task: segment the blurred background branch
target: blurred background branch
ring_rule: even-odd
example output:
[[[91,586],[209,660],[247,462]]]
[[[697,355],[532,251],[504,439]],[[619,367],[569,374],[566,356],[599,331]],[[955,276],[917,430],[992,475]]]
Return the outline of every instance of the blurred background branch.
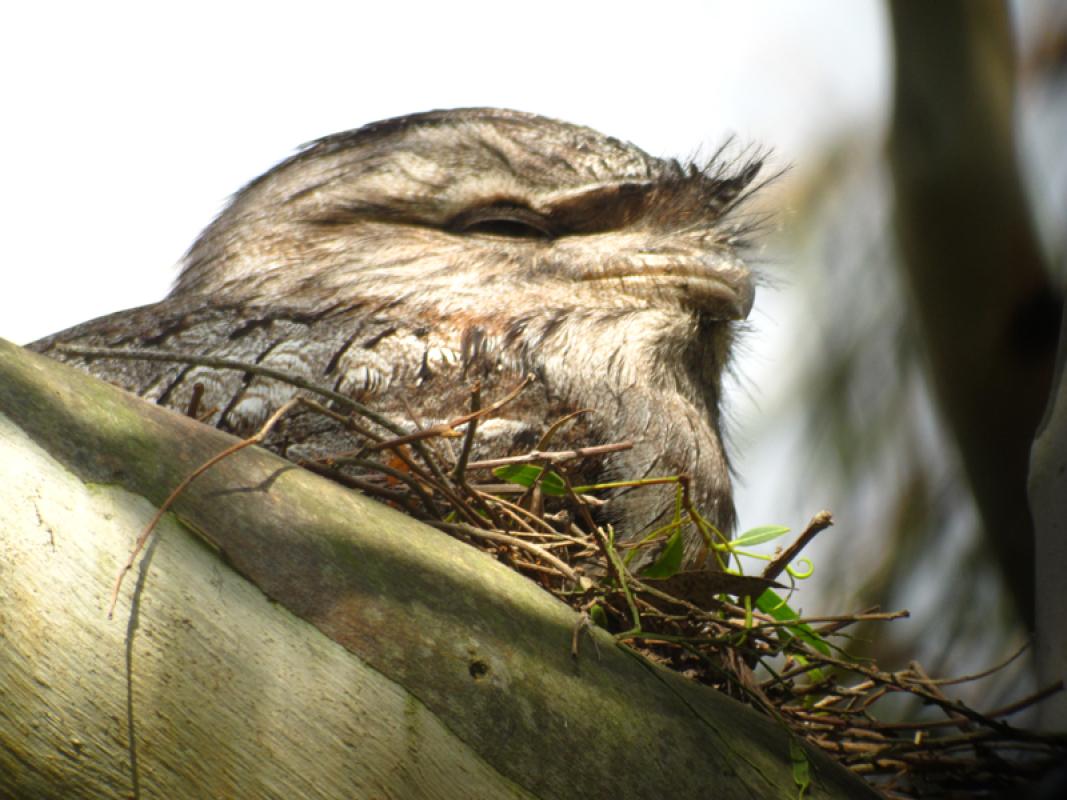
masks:
[[[841,124],[780,186],[768,203],[792,210],[766,258],[784,286],[782,306],[771,311],[788,352],[770,381],[760,380],[758,419],[746,419],[752,452],[742,466],[744,479],[779,500],[765,511],[775,521],[795,521],[825,504],[839,522],[811,551],[817,575],[797,598],[810,614],[871,605],[912,610],[912,621],[858,634],[852,649],[887,666],[917,658],[934,674],[961,674],[996,662],[1028,639],[1033,620],[1033,533],[1025,496],[1029,451],[1048,396],[1062,299],[1067,207],[1066,8],[1053,2],[895,2],[886,4],[894,86],[888,119],[868,118]],[[979,690],[987,696],[1010,695],[1033,683],[1032,665],[1022,660]]]
[[[939,407],[956,443],[981,516],[985,538],[1002,571],[1019,616],[1033,627],[1033,528],[1026,497],[1026,479],[1031,442],[1048,398],[1062,303],[1045,267],[1017,166],[1014,126],[1016,54],[1007,9],[1001,0],[954,0],[936,3],[896,0],[890,4],[896,55],[894,110],[889,149],[895,193],[895,226],[902,257],[898,262],[907,285]]]

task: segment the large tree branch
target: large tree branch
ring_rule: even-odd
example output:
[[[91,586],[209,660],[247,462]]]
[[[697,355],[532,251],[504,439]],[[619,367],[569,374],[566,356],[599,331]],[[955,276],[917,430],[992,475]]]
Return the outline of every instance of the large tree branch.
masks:
[[[321,797],[794,797],[787,732],[753,710],[628,654],[597,630],[575,661],[569,653],[576,614],[529,581],[469,546],[254,447],[242,451],[207,471],[177,500],[135,579],[126,582],[115,621],[105,617],[111,580],[142,524],[185,474],[235,441],[232,437],[144,402],[77,371],[0,341],[0,694],[0,794],[26,797],[191,796]],[[813,797],[872,796],[862,783],[818,753],[808,751],[815,773]]]

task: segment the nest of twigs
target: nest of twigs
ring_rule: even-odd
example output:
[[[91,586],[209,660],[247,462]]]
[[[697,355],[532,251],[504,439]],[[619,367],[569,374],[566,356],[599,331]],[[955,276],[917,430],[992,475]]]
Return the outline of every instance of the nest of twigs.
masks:
[[[984,678],[1006,665],[956,679],[932,679],[916,661],[896,672],[848,655],[842,643],[849,629],[861,623],[889,623],[908,614],[870,609],[831,616],[800,618],[788,605],[790,587],[782,587],[802,549],[832,522],[829,512],[819,512],[793,543],[776,554],[757,575],[740,575],[738,549],[786,532],[779,528],[759,528],[729,542],[690,504],[687,476],[670,476],[624,484],[639,492],[642,484],[676,484],[677,498],[672,521],[637,546],[661,548],[652,564],[634,574],[627,565],[633,551],[615,543],[611,529],[597,526],[595,511],[618,485],[574,486],[568,466],[582,459],[629,447],[624,441],[571,451],[538,451],[476,462],[470,458],[480,422],[506,406],[525,386],[484,405],[477,385],[471,391],[471,413],[432,427],[403,426],[344,396],[257,365],[171,353],[63,348],[70,355],[176,361],[241,371],[291,383],[303,392],[274,415],[257,434],[206,464],[184,483],[241,446],[268,441],[291,414],[323,414],[349,429],[362,443],[356,450],[300,462],[308,469],[371,494],[498,558],[577,610],[583,616],[572,643],[577,658],[585,625],[600,625],[613,633],[620,644],[757,708],[866,779],[876,790],[891,798],[999,796],[1007,788],[1029,782],[1067,761],[1067,736],[1040,734],[1012,726],[1005,719],[1064,688],[1057,684],[1002,708],[979,712],[946,694],[947,687]],[[719,561],[721,571],[678,572],[681,537],[695,529]],[[874,706],[890,696],[909,696],[937,713],[918,720],[880,720]]]

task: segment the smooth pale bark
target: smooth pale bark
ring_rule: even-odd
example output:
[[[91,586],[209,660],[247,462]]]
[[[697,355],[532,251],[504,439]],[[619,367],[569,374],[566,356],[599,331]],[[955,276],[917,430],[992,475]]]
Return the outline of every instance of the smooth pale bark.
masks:
[[[134,729],[140,794],[146,797],[454,797],[454,786],[468,785],[473,796],[528,797],[449,732],[422,703],[262,594],[171,518],[165,520],[142,571],[130,575],[116,620],[106,620],[109,586],[134,534],[156,510],[149,502],[116,486],[83,483],[0,416],[0,520],[3,565],[0,586],[0,795],[30,798],[123,797],[135,792],[128,731]]]
[[[104,618],[113,576],[154,508],[188,472],[236,440],[0,340],[0,797],[330,797],[753,798],[796,797],[786,731],[725,696],[656,667],[614,645],[603,632],[583,633],[580,659],[569,654],[577,615],[531,582],[483,554],[405,516],[255,448],[226,459],[191,485],[159,529],[150,553],[126,581],[114,621]],[[811,749],[814,797],[874,797],[861,781]]]

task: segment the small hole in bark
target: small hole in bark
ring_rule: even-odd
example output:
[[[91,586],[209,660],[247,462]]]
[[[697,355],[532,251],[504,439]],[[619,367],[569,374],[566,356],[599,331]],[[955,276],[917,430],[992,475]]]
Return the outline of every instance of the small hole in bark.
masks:
[[[470,663],[469,668],[469,672],[472,678],[476,680],[484,678],[489,672],[489,666],[484,661],[476,660]]]

